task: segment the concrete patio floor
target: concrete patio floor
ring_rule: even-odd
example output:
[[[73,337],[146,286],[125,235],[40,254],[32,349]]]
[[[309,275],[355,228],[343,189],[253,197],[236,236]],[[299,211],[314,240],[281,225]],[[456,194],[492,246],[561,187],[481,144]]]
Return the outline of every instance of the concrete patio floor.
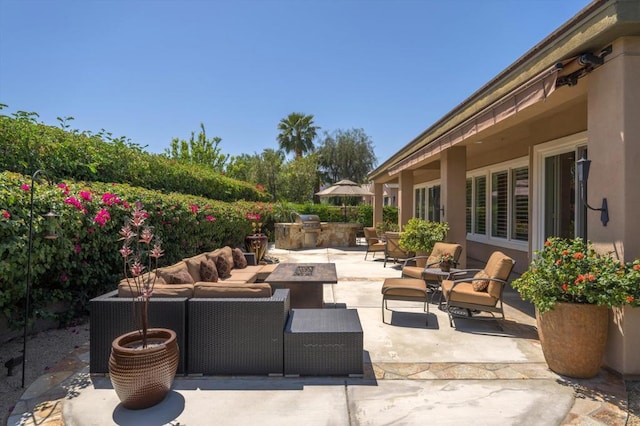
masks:
[[[318,249],[294,251],[271,249],[268,254],[282,262],[335,262],[338,276],[338,285],[325,285],[325,308],[357,308],[364,332],[365,375],[361,378],[335,377],[177,377],[169,396],[157,406],[145,410],[131,411],[121,407],[108,378],[88,375],[88,344],[82,347],[28,389],[7,424],[122,425],[240,425],[265,424],[294,425],[475,424],[482,425],[639,424],[636,417],[628,414],[628,393],[622,378],[603,369],[595,379],[579,380],[559,376],[547,369],[539,344],[531,306],[523,302],[512,289],[505,295],[507,321],[456,320],[456,328],[450,327],[447,315],[431,303],[428,316],[422,309],[422,303],[388,302],[393,312],[386,312],[387,325],[381,319],[381,288],[384,278],[400,276],[399,265],[388,264],[385,268],[379,254],[375,259],[364,260],[364,246],[354,248]]]

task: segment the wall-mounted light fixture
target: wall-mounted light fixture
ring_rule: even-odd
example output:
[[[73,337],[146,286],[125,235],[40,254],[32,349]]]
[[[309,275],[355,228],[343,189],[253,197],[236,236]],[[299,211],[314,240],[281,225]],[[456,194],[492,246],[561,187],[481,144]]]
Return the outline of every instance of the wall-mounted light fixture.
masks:
[[[583,153],[582,159],[576,161],[578,182],[581,189],[581,196],[584,206],[591,210],[600,211],[601,215],[600,219],[603,225],[606,226],[609,220],[607,199],[603,197],[601,208],[594,208],[589,205],[587,199],[587,185],[589,174],[591,160],[588,160]]]
[[[27,357],[26,351],[27,333],[29,318],[29,308],[31,285],[31,264],[33,245],[34,194],[37,175],[45,172],[42,170],[38,170],[32,175],[30,191],[30,204],[29,227],[28,252],[27,265],[27,277],[25,301],[24,324],[23,338],[22,389],[25,385],[25,374]],[[55,233],[56,219],[59,216],[51,211],[42,216],[46,219],[46,231],[42,238],[50,240],[59,238]]]

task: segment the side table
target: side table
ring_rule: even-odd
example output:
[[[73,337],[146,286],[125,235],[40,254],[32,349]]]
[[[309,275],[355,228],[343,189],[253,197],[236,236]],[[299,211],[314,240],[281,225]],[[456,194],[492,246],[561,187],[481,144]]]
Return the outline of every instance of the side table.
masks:
[[[284,332],[284,370],[286,376],[309,375],[346,375],[359,377],[363,376],[363,332],[357,310],[353,309],[293,309],[290,313]]]
[[[438,302],[438,307],[441,308],[442,302],[442,291],[441,282],[446,279],[448,279],[455,275],[458,271],[459,272],[463,270],[451,267],[449,271],[443,271],[438,267],[433,268],[425,268],[422,273],[423,278],[427,284],[428,287],[433,291],[440,291],[440,294]],[[426,278],[427,275],[435,276],[437,279],[437,281],[428,281]],[[433,301],[433,294],[432,296],[432,303]]]

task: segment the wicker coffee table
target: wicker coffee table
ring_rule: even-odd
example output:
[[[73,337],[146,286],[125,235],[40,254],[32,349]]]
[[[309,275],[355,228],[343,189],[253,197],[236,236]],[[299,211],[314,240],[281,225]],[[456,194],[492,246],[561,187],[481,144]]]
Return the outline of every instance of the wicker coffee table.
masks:
[[[285,288],[290,289],[290,296],[291,308],[323,308],[323,290],[324,284],[337,284],[337,275],[334,263],[281,263],[276,268],[264,281],[270,284],[272,289]]]
[[[363,376],[363,332],[359,317],[356,309],[292,309],[284,331],[284,363],[285,375],[291,376],[304,375],[346,375],[358,377]]]

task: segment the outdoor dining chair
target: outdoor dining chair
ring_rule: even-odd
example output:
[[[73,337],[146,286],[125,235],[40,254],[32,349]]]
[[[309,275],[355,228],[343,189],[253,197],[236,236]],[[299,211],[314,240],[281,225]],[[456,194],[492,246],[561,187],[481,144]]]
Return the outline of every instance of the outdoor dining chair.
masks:
[[[442,285],[442,293],[446,302],[445,309],[449,316],[450,326],[454,328],[454,317],[460,317],[474,319],[505,319],[503,307],[503,292],[515,263],[513,259],[499,251],[495,251],[491,255],[483,269],[468,269],[456,272],[454,280],[443,280]],[[481,312],[486,312],[491,315],[477,315]],[[500,314],[499,318],[493,314]]]
[[[367,244],[367,248],[364,260],[366,260],[368,254],[372,252],[375,259],[375,252],[385,252],[385,243],[379,239],[376,231],[375,227],[364,227],[363,229],[365,237]]]

